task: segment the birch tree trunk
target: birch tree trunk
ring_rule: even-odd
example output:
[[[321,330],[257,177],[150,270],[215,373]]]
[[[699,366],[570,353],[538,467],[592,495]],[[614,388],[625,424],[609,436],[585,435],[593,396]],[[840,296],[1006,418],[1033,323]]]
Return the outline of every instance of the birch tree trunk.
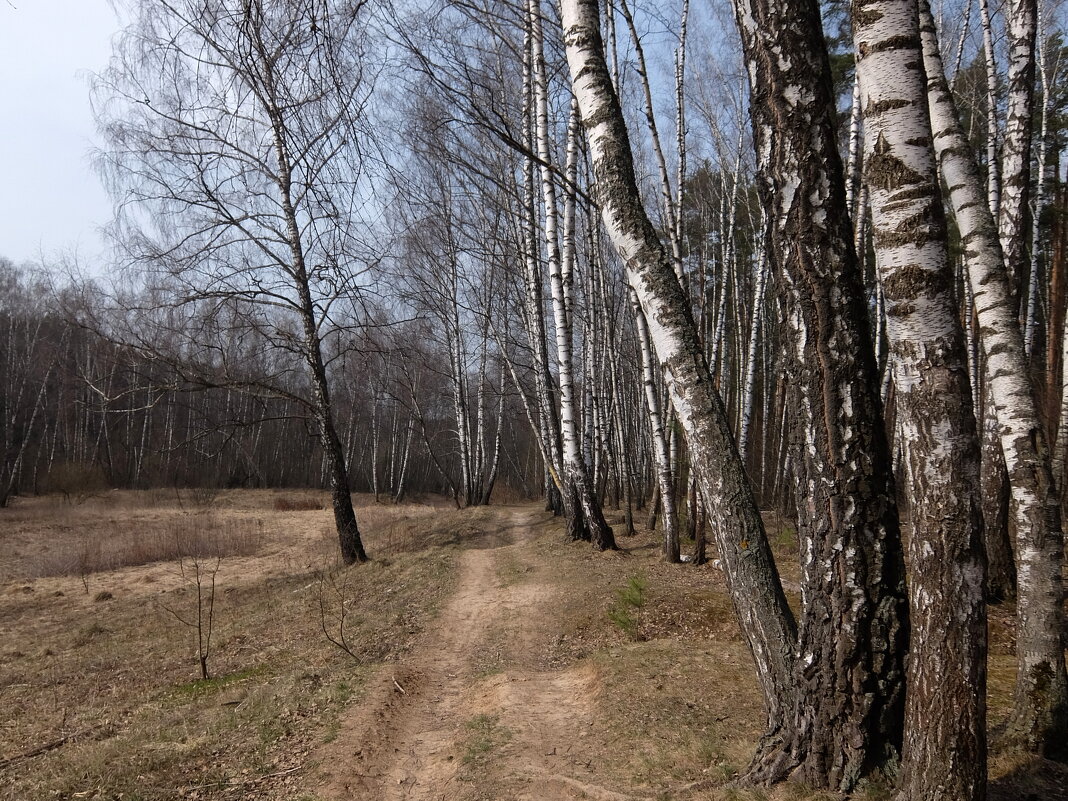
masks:
[[[1042,256],[1041,227],[1040,223],[1046,199],[1045,188],[1047,173],[1047,149],[1049,142],[1050,93],[1051,82],[1045,54],[1043,18],[1040,11],[1037,22],[1037,63],[1041,87],[1040,128],[1036,164],[1037,170],[1031,227],[1030,273],[1028,284],[1024,336],[1025,348],[1029,361],[1033,358],[1034,337],[1038,325],[1037,318]],[[1049,377],[1055,375],[1055,365],[1046,364],[1046,372]],[[1053,378],[1046,378],[1048,383],[1053,384]]]
[[[754,278],[755,285],[749,331],[748,353],[745,365],[745,372],[742,390],[738,446],[744,464],[747,460],[749,449],[749,439],[752,416],[758,346],[761,338],[761,321],[763,316],[765,291],[769,270],[766,248],[762,242]]]
[[[979,497],[978,442],[969,384],[963,329],[955,306],[953,274],[947,259],[946,230],[931,134],[916,0],[853,0],[853,13],[857,68],[865,117],[865,174],[870,193],[877,271],[883,289],[903,472],[907,477],[912,529],[908,550],[911,635],[904,744],[899,798],[916,801],[984,799],[986,780],[986,623],[984,597],[984,559]]]
[[[929,76],[929,102],[936,135],[934,141],[965,251],[965,262],[975,302],[984,354],[984,376],[994,404],[1011,491],[1011,513],[1015,522],[1019,579],[1017,646],[1019,660],[1014,713],[1009,728],[1009,738],[1031,750],[1048,753],[1063,750],[1068,732],[1068,682],[1065,671],[1063,632],[1063,537],[1058,493],[1054,484],[1044,432],[1040,425],[1013,293],[1000,250],[994,219],[981,197],[979,171],[962,128],[944,76],[929,7],[921,0],[923,12],[924,60]]]
[[[555,183],[552,170],[552,158],[549,146],[547,77],[544,55],[540,0],[529,0],[528,11],[531,28],[532,72],[535,106],[535,134],[539,159],[545,218],[545,234],[556,337],[560,398],[560,424],[566,493],[570,495],[567,523],[571,539],[590,540],[598,550],[614,550],[616,546],[612,530],[606,522],[594,493],[588,470],[582,455],[577,423],[574,384],[572,334],[567,305],[570,289],[565,284],[557,227],[558,219]]]
[[[747,477],[735,448],[725,410],[715,391],[688,303],[668,255],[644,209],[637,187],[628,133],[604,54],[597,0],[561,0],[565,47],[573,86],[586,132],[603,222],[626,267],[628,280],[644,311],[676,416],[686,435],[692,463],[706,501],[741,629],[753,656],[764,695],[769,727],[778,728],[793,699],[792,679],[796,626],[786,600]]]
[[[1007,103],[1001,167],[1002,176],[999,233],[1006,266],[1014,293],[1018,295],[1029,270],[1026,231],[1030,197],[1030,176],[1032,141],[1032,119],[1034,100],[1036,27],[1037,23],[1037,0],[1009,0],[1004,14],[1009,51]]]
[[[846,199],[843,169],[836,145],[831,74],[816,1],[736,0],[735,11],[749,76],[754,142],[760,162],[760,187],[769,226],[767,239],[771,260],[778,267],[785,313],[790,441],[798,493],[797,521],[801,552],[803,606],[799,626],[796,703],[782,730],[769,732],[749,775],[771,783],[791,776],[807,784],[849,792],[868,771],[891,768],[898,761],[903,713],[907,619],[904,568],[890,460],[880,407],[878,377]]]
[[[997,153],[998,133],[996,90],[997,84],[997,71],[993,40],[993,32],[989,6],[989,0],[979,0],[981,27],[982,25],[986,83],[986,152],[987,184],[987,203],[995,219],[1000,216],[1001,194],[1000,167]]]
[[[673,488],[674,482],[671,462],[655,378],[655,366],[647,323],[636,295],[632,289],[630,293],[634,311],[642,363],[643,381],[652,436],[659,494],[656,498],[663,503],[663,558],[670,563],[678,563],[680,558],[678,519]],[[654,503],[654,516],[656,511],[656,503]]]

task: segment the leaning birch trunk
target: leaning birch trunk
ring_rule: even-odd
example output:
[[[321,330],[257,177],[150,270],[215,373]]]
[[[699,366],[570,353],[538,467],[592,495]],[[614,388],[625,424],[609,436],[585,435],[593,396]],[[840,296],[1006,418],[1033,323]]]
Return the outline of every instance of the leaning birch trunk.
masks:
[[[785,311],[785,358],[790,416],[788,433],[796,486],[803,606],[799,623],[796,703],[780,730],[769,731],[748,775],[768,783],[792,777],[809,785],[849,792],[867,772],[890,769],[899,760],[905,685],[904,665],[907,637],[905,573],[888,447],[879,399],[879,381],[846,199],[844,175],[835,137],[835,108],[829,59],[824,48],[816,0],[736,0],[735,12],[749,78],[755,149],[760,160],[759,185],[767,219],[766,247],[779,275]]]
[[[954,277],[947,258],[947,233],[933,147],[916,0],[854,0],[853,12],[857,70],[865,116],[865,174],[870,191],[877,273],[883,289],[900,449],[913,527],[908,547],[911,638],[908,666],[908,687],[899,799],[911,801],[979,801],[986,796],[986,619],[981,511],[979,502],[978,441],[970,391],[964,337],[954,295]]]
[[[300,301],[305,350],[304,354],[311,374],[315,415],[318,426],[320,442],[328,466],[332,505],[342,558],[345,564],[368,562],[352,503],[349,474],[342,445],[336,429],[333,408],[317,324],[312,314],[313,304],[310,293],[309,281],[299,240],[296,216],[286,197],[284,204],[287,214],[287,226],[294,260],[293,271],[297,280],[298,297]],[[378,465],[373,465],[376,474]]]
[[[1040,424],[1009,277],[1001,256],[994,218],[982,201],[980,176],[945,80],[929,9],[924,1],[924,58],[930,81],[929,98],[937,150],[965,250],[966,266],[978,316],[985,375],[995,407],[1011,492],[1011,513],[1015,522],[1018,566],[1018,620],[1017,635],[1018,673],[1014,713],[1009,728],[1010,738],[1033,751],[1048,752],[1063,749],[1068,732],[1068,682],[1065,670],[1063,633],[1063,537],[1058,493],[1054,484],[1043,428]]]
[[[680,548],[678,522],[673,486],[674,482],[671,463],[655,377],[655,370],[648,326],[637,297],[631,289],[630,294],[634,312],[642,363],[643,381],[652,436],[659,495],[663,503],[663,559],[670,563],[680,562]]]
[[[590,540],[597,550],[614,550],[616,545],[612,531],[605,520],[590,480],[588,469],[582,456],[576,414],[573,372],[573,345],[567,303],[570,290],[565,287],[557,227],[558,221],[556,193],[549,146],[547,81],[543,45],[540,0],[529,0],[528,10],[531,28],[532,62],[536,142],[539,159],[544,211],[546,248],[555,327],[560,400],[560,424],[565,485],[565,492],[571,495],[567,523],[571,539]]]
[[[724,406],[715,391],[690,309],[669,257],[642,205],[635,178],[633,160],[626,125],[604,56],[597,0],[561,0],[565,47],[573,85],[586,131],[604,226],[626,266],[628,281],[640,300],[677,418],[687,437],[691,459],[708,505],[728,583],[741,628],[756,663],[771,727],[777,725],[793,703],[792,679],[796,633],[793,617],[785,598],[752,491],[735,448]]]
[[[1037,0],[1009,0],[1005,12],[1005,25],[1009,48],[1008,85],[1005,126],[1002,149],[999,233],[1007,271],[1014,293],[1018,295],[1026,278],[1029,265],[1027,251],[1026,227],[1030,198],[1030,178],[1035,72],[1035,51],[1037,23]]]

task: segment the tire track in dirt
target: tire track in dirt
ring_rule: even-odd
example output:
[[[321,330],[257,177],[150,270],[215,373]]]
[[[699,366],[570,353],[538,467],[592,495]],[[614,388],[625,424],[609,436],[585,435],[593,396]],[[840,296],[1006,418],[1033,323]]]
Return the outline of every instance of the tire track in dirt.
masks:
[[[590,763],[573,750],[584,742],[593,718],[597,678],[595,669],[587,664],[557,672],[536,670],[542,635],[551,636],[552,620],[544,620],[544,612],[561,589],[536,577],[529,551],[523,547],[535,514],[528,510],[503,510],[500,521],[506,544],[464,551],[460,558],[458,584],[423,643],[409,658],[381,672],[361,704],[343,716],[337,737],[318,752],[322,775],[315,797],[336,801],[462,801],[466,799],[505,798],[558,801],[582,798],[621,801],[630,797],[591,784]],[[500,735],[474,763],[468,763],[473,721],[488,722]],[[481,674],[478,655],[496,647],[499,672]],[[501,581],[500,567],[519,566],[534,578],[520,582]]]

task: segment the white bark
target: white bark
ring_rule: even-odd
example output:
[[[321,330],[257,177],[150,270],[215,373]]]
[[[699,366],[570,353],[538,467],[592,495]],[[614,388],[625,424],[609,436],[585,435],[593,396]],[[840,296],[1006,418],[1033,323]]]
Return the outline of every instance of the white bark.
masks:
[[[535,136],[539,160],[544,211],[544,230],[555,326],[560,398],[560,424],[562,443],[563,465],[570,491],[581,508],[570,509],[572,535],[584,539],[591,538],[598,549],[614,548],[615,544],[593,492],[588,469],[582,456],[575,402],[572,334],[568,309],[571,288],[566,284],[558,238],[558,218],[556,188],[552,168],[553,159],[549,144],[548,115],[548,90],[544,52],[540,0],[529,0],[528,12],[531,29],[532,73],[535,107]],[[569,127],[569,153],[577,153],[577,127],[573,125]],[[572,234],[571,256],[574,251]]]
[[[561,0],[565,45],[574,90],[586,130],[604,225],[627,269],[628,280],[644,311],[678,421],[686,433],[692,459],[712,520],[736,610],[756,663],[771,720],[778,720],[788,706],[796,631],[764,534],[762,522],[734,445],[725,411],[713,388],[685,295],[638,194],[626,126],[604,56],[597,0]]]
[[[916,0],[854,0],[853,13],[858,76],[865,113],[865,173],[870,192],[877,271],[883,289],[901,447],[913,529],[908,545],[910,620],[911,629],[900,799],[974,801],[985,798],[986,726],[985,690],[986,634],[978,440],[969,387],[963,331],[956,308],[953,273],[948,263],[946,230],[931,134]]]
[[[964,255],[984,353],[984,378],[994,404],[1011,488],[1011,515],[1015,521],[1019,578],[1018,668],[1016,725],[1031,748],[1041,748],[1050,732],[1065,724],[1054,717],[1064,711],[1068,696],[1061,632],[1063,627],[1063,537],[1059,515],[1059,499],[1054,486],[1008,273],[1002,258],[994,218],[981,198],[979,171],[962,128],[944,76],[929,9],[924,2],[924,59],[930,82],[929,99],[937,151],[965,251]]]
[[[669,450],[664,428],[656,381],[654,360],[647,323],[637,297],[632,288],[630,294],[635,317],[642,363],[643,383],[651,429],[658,484],[662,506],[664,539],[663,555],[666,562],[678,562],[680,558],[678,519],[675,504],[673,475]]]
[[[739,451],[744,464],[748,453],[749,433],[752,417],[753,399],[756,371],[757,349],[761,334],[760,328],[763,312],[765,289],[769,270],[766,250],[762,241],[759,246],[759,256],[755,274],[755,286],[749,332],[749,340],[741,402],[741,413],[738,440]]]
[[[1029,209],[1030,181],[1037,17],[1036,0],[1008,0],[1005,15],[1005,25],[1009,48],[1008,85],[1001,170],[1002,176],[999,233],[1007,271],[1014,291],[1019,292],[1029,266],[1026,248],[1026,219]]]
[[[993,33],[988,0],[979,0],[986,71],[986,95],[987,107],[986,112],[987,132],[986,145],[987,189],[987,203],[992,214],[996,220],[1000,213],[1000,167],[997,146],[999,137],[996,92],[998,78],[993,39]]]

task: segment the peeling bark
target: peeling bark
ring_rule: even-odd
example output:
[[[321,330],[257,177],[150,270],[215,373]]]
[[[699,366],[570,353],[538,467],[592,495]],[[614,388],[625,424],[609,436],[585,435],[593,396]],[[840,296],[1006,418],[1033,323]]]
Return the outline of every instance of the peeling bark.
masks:
[[[963,332],[954,297],[955,280],[947,258],[947,234],[933,146],[916,0],[853,0],[854,37],[865,122],[865,174],[870,192],[877,270],[883,291],[901,456],[913,529],[908,548],[911,637],[904,745],[898,798],[904,801],[978,801],[985,797],[986,773],[986,622],[983,584],[985,569],[979,496],[979,454]]]
[[[768,218],[771,262],[778,267],[784,309],[790,441],[798,499],[797,520],[801,551],[803,609],[800,617],[795,706],[781,729],[769,731],[750,770],[750,778],[770,783],[789,777],[809,784],[848,792],[868,772],[891,769],[899,759],[904,700],[904,664],[907,636],[907,614],[902,551],[888,447],[883,426],[877,373],[847,201],[843,169],[836,146],[832,81],[817,3],[774,0],[736,0],[735,9],[749,75],[754,139],[760,165],[760,186]]]
[[[984,358],[984,375],[995,410],[1011,492],[1011,514],[1015,523],[1018,566],[1018,609],[1017,652],[1019,661],[1014,713],[1009,728],[1009,738],[1028,749],[1049,754],[1063,751],[1068,730],[1068,679],[1065,672],[1062,566],[1064,557],[1059,498],[1054,482],[1043,429],[1040,424],[1010,279],[1003,261],[993,215],[981,201],[979,171],[960,124],[944,75],[929,10],[924,1],[924,57],[930,81],[928,98],[935,130],[935,145],[965,249],[964,256],[979,323]]]

